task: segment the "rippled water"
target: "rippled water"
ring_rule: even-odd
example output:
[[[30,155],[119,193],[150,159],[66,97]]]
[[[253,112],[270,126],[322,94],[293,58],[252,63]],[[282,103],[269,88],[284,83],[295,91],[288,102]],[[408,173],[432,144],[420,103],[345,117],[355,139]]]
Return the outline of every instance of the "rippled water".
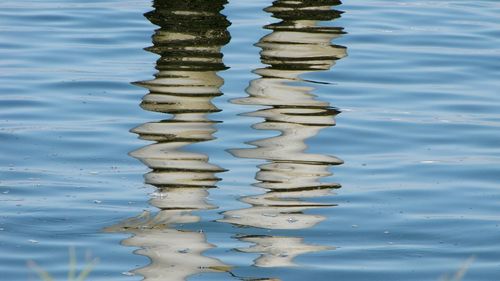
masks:
[[[81,269],[86,259],[100,258],[88,280],[439,280],[444,274],[453,275],[467,259],[474,256],[464,280],[496,281],[500,275],[500,109],[499,82],[500,4],[497,0],[463,1],[359,1],[311,0],[289,1],[159,0],[153,1],[10,0],[0,2],[0,272],[1,280],[41,280],[26,264],[30,259],[59,280],[65,280],[69,267],[68,249],[75,246]]]

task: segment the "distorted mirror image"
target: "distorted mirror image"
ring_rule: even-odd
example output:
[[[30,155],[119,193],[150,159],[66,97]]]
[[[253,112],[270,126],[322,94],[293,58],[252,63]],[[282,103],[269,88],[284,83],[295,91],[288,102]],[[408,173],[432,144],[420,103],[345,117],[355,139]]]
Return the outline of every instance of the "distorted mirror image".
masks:
[[[330,0],[52,0],[0,1],[0,280],[19,281],[305,281],[309,280],[370,281],[500,281],[500,160],[499,31],[500,2],[492,0],[466,1],[457,0],[371,1]]]

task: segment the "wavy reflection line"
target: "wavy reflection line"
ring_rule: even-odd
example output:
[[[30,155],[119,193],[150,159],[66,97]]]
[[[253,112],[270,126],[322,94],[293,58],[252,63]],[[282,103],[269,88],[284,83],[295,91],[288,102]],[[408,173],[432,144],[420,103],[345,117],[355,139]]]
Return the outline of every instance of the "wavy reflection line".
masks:
[[[234,104],[263,106],[264,108],[245,115],[263,118],[264,122],[251,126],[257,130],[269,130],[281,132],[278,136],[248,142],[253,148],[229,150],[233,155],[240,158],[262,159],[268,162],[259,166],[260,171],[256,174],[257,186],[267,189],[267,193],[255,196],[244,197],[240,200],[252,206],[245,209],[227,211],[220,221],[237,225],[268,229],[302,229],[312,227],[325,219],[322,215],[305,214],[305,210],[329,207],[335,205],[304,201],[304,199],[329,195],[336,188],[341,188],[338,183],[321,182],[321,179],[332,175],[328,168],[344,163],[338,157],[328,155],[308,153],[305,141],[315,136],[322,130],[335,124],[335,116],[340,112],[327,102],[319,100],[311,93],[314,89],[311,82],[302,78],[303,74],[328,70],[340,59],[347,55],[345,46],[332,45],[331,41],[344,33],[342,27],[321,26],[320,21],[331,21],[341,16],[341,12],[331,8],[342,3],[340,1],[308,0],[289,1],[285,0],[278,0],[265,10],[282,21],[265,26],[271,33],[261,38],[257,44],[261,49],[261,61],[269,66],[253,71],[261,77],[252,81],[247,89],[248,97],[232,100]],[[242,241],[251,242],[253,246],[236,250],[244,252],[258,253],[262,255],[254,261],[254,265],[261,267],[291,266],[295,257],[301,254],[329,249],[332,247],[305,244],[302,238],[294,237],[259,235],[244,236],[237,237]]]
[[[227,1],[173,0],[156,0],[153,4],[154,10],[145,14],[150,21],[159,26],[152,38],[153,46],[145,49],[160,56],[156,64],[157,73],[153,80],[134,83],[149,90],[148,94],[143,97],[141,107],[146,110],[170,114],[170,119],[145,123],[131,130],[143,139],[155,142],[130,153],[151,169],[145,176],[145,183],[158,187],[149,203],[160,209],[156,215],[147,212],[106,229],[111,232],[129,232],[134,236],[122,241],[124,245],[140,247],[136,253],[150,258],[150,264],[134,271],[149,281],[160,280],[184,280],[191,275],[204,272],[227,271],[228,267],[217,259],[204,256],[201,254],[214,246],[207,242],[204,233],[176,229],[176,225],[199,222],[200,217],[192,214],[193,211],[211,209],[217,207],[206,202],[209,188],[215,187],[219,179],[214,174],[225,171],[220,167],[210,163],[207,154],[186,151],[182,148],[193,143],[213,140],[215,131],[214,122],[207,117],[210,113],[220,111],[212,102],[213,97],[222,95],[220,88],[224,81],[216,73],[227,68],[222,61],[221,48],[231,40],[227,28],[231,23],[220,13]]]

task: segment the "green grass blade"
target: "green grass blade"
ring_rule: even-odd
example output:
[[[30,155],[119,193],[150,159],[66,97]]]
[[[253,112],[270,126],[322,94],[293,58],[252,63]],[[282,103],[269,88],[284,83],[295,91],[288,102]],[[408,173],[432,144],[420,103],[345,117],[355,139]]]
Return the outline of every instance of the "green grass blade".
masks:
[[[76,281],[84,281],[90,273],[95,265],[97,264],[98,260],[97,258],[93,260],[85,265],[85,267],[79,275]]]
[[[73,247],[69,247],[69,266],[68,277],[68,281],[73,281],[75,278],[77,262],[76,257],[75,248]]]
[[[28,267],[35,271],[43,281],[54,281],[56,280],[52,278],[49,273],[45,271],[34,262],[32,261],[28,261]]]
[[[474,261],[475,260],[475,256],[472,256],[468,258],[455,273],[451,277],[447,274],[441,277],[440,281],[462,281],[469,268]]]
[[[454,281],[458,281],[462,280],[471,264],[474,262],[475,258],[474,256],[470,256],[466,261],[461,267],[455,274],[452,280]]]

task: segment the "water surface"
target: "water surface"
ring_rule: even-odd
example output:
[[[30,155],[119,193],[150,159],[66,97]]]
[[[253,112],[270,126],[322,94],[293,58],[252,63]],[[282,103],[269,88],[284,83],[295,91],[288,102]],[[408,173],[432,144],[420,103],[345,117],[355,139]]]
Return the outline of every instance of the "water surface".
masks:
[[[499,222],[500,182],[498,69],[500,5],[495,1],[290,1],[92,1],[30,1],[0,2],[0,143],[2,154],[0,161],[0,273],[7,280],[39,280],[25,263],[31,259],[62,281],[68,274],[68,247],[75,246],[81,263],[90,256],[100,259],[88,280],[334,280],[438,280],[444,274],[453,274],[471,255],[475,257],[464,280],[495,281],[500,274]]]

